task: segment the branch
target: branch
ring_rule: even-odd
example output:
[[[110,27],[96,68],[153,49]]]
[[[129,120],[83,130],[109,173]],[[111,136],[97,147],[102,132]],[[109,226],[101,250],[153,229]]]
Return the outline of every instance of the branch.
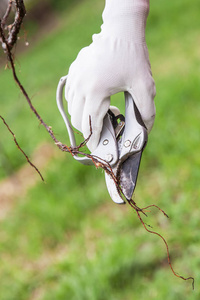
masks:
[[[167,242],[165,238],[160,234],[147,228],[143,220],[140,215],[140,211],[136,210],[136,212],[140,221],[147,232],[151,233],[152,234],[156,235],[163,240],[164,243],[166,248],[167,252],[168,263],[173,274],[177,277],[181,279],[186,281],[191,280],[192,282],[192,287],[194,290],[194,277],[190,277],[192,276],[186,278],[180,275],[175,272],[171,262],[170,256],[168,243]],[[142,209],[144,210],[150,207],[155,207],[159,209],[166,217],[168,217],[165,212],[155,205],[151,205]],[[132,200],[129,202],[130,206],[132,206],[135,210],[134,203],[132,203]]]
[[[3,42],[2,45],[4,52],[7,53],[7,49],[9,48],[10,52],[16,43],[18,34],[20,30],[21,26],[21,25],[26,14],[26,11],[23,0],[9,0],[8,7],[4,16],[1,22],[1,29],[3,32],[6,28],[8,31],[8,32],[7,36],[3,38],[2,33],[1,31],[1,37]],[[6,22],[10,14],[12,6],[12,4],[14,4],[16,9],[14,21],[13,23],[7,26],[6,27]]]
[[[1,115],[0,117],[7,128],[9,132],[10,132],[13,137],[15,143],[17,147],[22,153],[26,158],[27,162],[33,167],[40,176],[43,181],[44,181],[44,179],[42,175],[38,169],[30,160],[26,154],[19,145],[16,139],[15,135],[8,125],[5,120]]]

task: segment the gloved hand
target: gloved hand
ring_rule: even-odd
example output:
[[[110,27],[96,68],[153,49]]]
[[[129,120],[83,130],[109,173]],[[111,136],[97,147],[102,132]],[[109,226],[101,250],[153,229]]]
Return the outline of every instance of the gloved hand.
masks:
[[[91,116],[92,135],[87,145],[91,151],[95,150],[98,144],[102,127],[103,119],[109,108],[110,102],[110,96],[118,92],[127,91],[131,94],[149,132],[153,126],[155,115],[155,110],[154,99],[156,91],[150,65],[148,51],[145,40],[145,31],[146,21],[149,10],[149,0],[107,0],[103,14],[103,23],[100,33],[93,36],[93,41],[91,45],[81,50],[76,59],[70,67],[65,90],[65,96],[68,103],[68,110],[71,116],[72,125],[77,129],[82,132],[85,138],[89,137],[90,131],[89,120]]]

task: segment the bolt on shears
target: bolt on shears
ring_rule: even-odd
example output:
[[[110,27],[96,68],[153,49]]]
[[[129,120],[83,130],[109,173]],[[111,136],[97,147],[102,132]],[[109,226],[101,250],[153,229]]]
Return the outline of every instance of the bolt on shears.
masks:
[[[106,114],[103,121],[103,125],[98,146],[90,155],[99,158],[99,160],[108,164],[119,184],[121,192],[126,200],[131,201],[136,185],[142,154],[148,140],[147,130],[139,112],[130,93],[124,91],[125,99],[125,117],[122,115],[115,115],[110,109]],[[77,147],[74,133],[70,122],[65,112],[63,105],[63,90],[68,76],[63,76],[60,80],[58,84],[56,96],[57,104],[59,110],[66,125],[72,149]],[[107,188],[112,199],[115,203],[124,204],[125,202],[114,179],[105,171],[105,176]],[[86,156],[82,156],[74,155],[73,157],[79,162],[85,165],[93,165],[92,159]]]

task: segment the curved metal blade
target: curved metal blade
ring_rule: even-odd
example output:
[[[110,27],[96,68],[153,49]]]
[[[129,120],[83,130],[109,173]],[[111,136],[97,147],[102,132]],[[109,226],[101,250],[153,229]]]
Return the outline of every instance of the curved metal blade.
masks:
[[[114,181],[111,177],[111,176],[106,173],[105,172],[105,177],[107,188],[111,198],[115,203],[120,204],[125,204],[125,202],[121,197],[117,189],[116,185]]]
[[[142,151],[140,151],[132,155],[127,159],[124,161],[121,167],[120,176],[120,182],[121,188],[125,197],[128,199],[126,200],[131,200],[136,184],[137,179],[138,175],[139,169],[142,153]]]

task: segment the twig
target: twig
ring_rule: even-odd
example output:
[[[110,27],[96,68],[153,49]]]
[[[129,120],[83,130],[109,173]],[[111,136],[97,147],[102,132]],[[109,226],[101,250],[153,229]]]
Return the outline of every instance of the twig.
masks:
[[[192,287],[194,290],[194,278],[192,277],[191,276],[186,278],[180,275],[179,275],[175,272],[171,262],[169,251],[169,247],[167,242],[164,237],[160,234],[147,228],[147,227],[142,218],[140,214],[140,211],[136,210],[136,212],[140,221],[147,232],[148,232],[155,235],[159,236],[163,241],[166,247],[167,253],[168,263],[170,267],[173,274],[177,277],[186,281],[188,280],[192,280]],[[166,213],[158,207],[155,205],[151,205],[149,206],[150,207],[154,206],[158,208],[164,215],[168,217]],[[132,202],[133,201],[129,201],[130,206],[134,208],[135,210],[135,207]],[[149,208],[148,207],[147,207],[143,209]]]
[[[43,182],[44,180],[44,179],[41,173],[38,169],[30,160],[26,154],[19,145],[16,139],[15,135],[12,130],[11,130],[9,126],[5,120],[1,115],[0,117],[7,128],[9,132],[10,132],[13,137],[15,143],[17,147],[22,153],[25,157],[27,161],[36,171],[40,176],[42,180]]]
[[[1,22],[2,26],[5,27],[6,22],[9,15],[11,11],[12,5],[12,0],[9,0],[7,9],[5,13]]]
[[[149,208],[154,207],[161,211],[168,219],[169,217],[165,212],[165,211],[161,209],[161,208],[154,204],[152,205],[150,205],[146,207],[142,208],[142,210],[147,210]]]
[[[26,11],[23,0],[9,0],[8,7],[4,16],[1,22],[0,23],[2,31],[4,30],[5,26],[5,24],[10,13],[12,5],[14,2],[16,10],[14,22],[8,26],[7,25],[8,33],[6,39],[4,34],[4,39],[1,32],[1,37],[3,42],[2,46],[5,52],[8,54],[7,51],[7,47],[11,51],[13,47],[16,43],[18,34],[20,30],[21,26],[21,25],[26,14]]]

